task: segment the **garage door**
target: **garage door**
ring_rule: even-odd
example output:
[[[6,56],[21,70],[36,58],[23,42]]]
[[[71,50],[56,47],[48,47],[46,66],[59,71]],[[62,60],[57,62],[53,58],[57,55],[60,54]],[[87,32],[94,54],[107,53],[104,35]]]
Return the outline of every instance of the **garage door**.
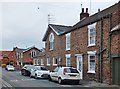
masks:
[[[115,84],[120,85],[120,58],[113,58],[113,72],[112,70],[113,74],[112,72],[113,76],[113,84]]]

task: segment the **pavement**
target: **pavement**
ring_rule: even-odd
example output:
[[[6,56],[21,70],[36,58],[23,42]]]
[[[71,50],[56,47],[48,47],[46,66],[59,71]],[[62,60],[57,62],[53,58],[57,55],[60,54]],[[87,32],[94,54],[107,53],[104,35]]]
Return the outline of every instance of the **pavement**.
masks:
[[[120,89],[120,85],[111,85],[104,83],[100,83],[95,81],[91,81],[81,80],[80,83],[82,86],[83,87],[112,87],[116,89],[116,88],[119,89]]]

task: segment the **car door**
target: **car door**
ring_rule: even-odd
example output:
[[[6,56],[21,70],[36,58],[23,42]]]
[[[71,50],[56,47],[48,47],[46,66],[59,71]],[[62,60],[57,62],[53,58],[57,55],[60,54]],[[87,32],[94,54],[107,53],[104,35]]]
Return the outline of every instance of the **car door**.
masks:
[[[57,81],[58,77],[58,72],[60,68],[58,67],[57,67],[51,72],[51,76],[52,80],[53,80]]]

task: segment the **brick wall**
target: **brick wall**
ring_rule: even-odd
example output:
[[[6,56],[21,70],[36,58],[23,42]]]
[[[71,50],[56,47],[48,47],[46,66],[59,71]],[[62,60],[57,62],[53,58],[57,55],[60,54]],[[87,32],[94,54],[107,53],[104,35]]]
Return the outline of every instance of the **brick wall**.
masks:
[[[33,63],[33,58],[31,56],[31,52],[32,50],[36,51],[36,55],[39,55],[39,50],[35,48],[33,48],[23,53],[23,63],[27,62],[30,63],[30,62]]]
[[[46,66],[49,68],[47,69],[52,69],[55,67],[52,65],[53,63],[53,57],[58,57],[56,58],[62,57],[62,65],[65,65],[66,61],[65,55],[67,54],[71,54],[71,62],[73,67],[77,67],[77,63],[76,59],[75,54],[82,54],[83,56],[83,79],[88,80],[94,80],[99,81],[99,58],[100,40],[100,21],[98,21],[96,25],[96,45],[91,47],[88,47],[88,30],[87,26],[80,28],[77,29],[71,32],[71,36],[70,41],[71,45],[70,46],[71,50],[70,51],[66,51],[65,45],[66,45],[65,35],[57,36],[51,29],[49,32],[48,37],[46,41],[46,54],[45,65],[47,62],[47,58],[48,56],[51,60],[51,65],[50,66]],[[109,46],[109,37],[110,23],[110,19],[108,18],[104,19],[103,20],[103,28],[102,26],[103,31],[102,36],[103,34],[102,43],[102,49],[105,49],[102,52],[102,78],[103,82],[107,83],[111,83],[112,79],[112,75],[111,70],[112,70],[110,66],[112,66],[109,57],[109,51],[110,53]],[[119,55],[120,51],[120,35],[120,31],[118,32],[114,32],[114,34],[112,36],[111,43],[111,53],[113,54],[118,53]],[[86,73],[88,72],[88,56],[87,52],[89,51],[96,51],[96,60],[95,58],[96,65],[95,74]],[[116,10],[112,11],[112,28],[120,23],[120,10],[119,12],[117,8]],[[50,51],[48,48],[49,42],[49,35],[52,31],[53,32],[55,37],[54,46],[54,50]]]

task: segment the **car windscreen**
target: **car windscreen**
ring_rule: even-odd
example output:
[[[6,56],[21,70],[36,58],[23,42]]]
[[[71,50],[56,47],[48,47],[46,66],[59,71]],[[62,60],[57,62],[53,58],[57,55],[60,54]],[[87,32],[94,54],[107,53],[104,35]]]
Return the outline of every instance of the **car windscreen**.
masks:
[[[13,68],[13,66],[11,65],[9,65],[6,67]]]
[[[36,70],[48,70],[44,67],[36,67]]]
[[[66,73],[79,73],[77,69],[70,68],[66,68]]]

